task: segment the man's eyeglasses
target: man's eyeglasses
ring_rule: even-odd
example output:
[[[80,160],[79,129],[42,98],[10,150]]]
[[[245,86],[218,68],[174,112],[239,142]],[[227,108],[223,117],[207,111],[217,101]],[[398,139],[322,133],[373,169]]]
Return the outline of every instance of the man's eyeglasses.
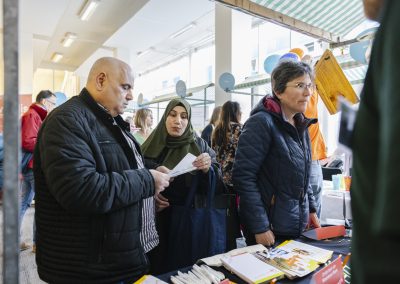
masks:
[[[286,85],[286,87],[292,87],[297,89],[303,92],[304,92],[306,88],[311,92],[314,90],[315,85],[312,83],[307,84],[300,82],[301,83],[297,83],[292,85]]]

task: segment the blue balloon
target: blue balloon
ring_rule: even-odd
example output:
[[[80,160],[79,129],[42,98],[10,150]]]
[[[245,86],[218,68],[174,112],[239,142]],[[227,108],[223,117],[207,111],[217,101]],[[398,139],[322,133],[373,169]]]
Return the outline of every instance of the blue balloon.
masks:
[[[299,62],[300,60],[299,56],[295,53],[289,52],[284,54],[280,57],[279,61],[281,62],[284,61],[294,61]]]
[[[370,28],[360,33],[357,37],[358,38],[362,38],[367,36],[367,39],[363,41],[357,42],[350,45],[350,54],[353,59],[363,64],[367,64],[368,63],[366,57],[366,52],[368,48],[372,43],[372,37],[371,35],[376,32],[377,28],[375,26],[374,28]],[[369,38],[368,40],[368,36],[370,36]]]
[[[372,41],[369,40],[365,41],[354,43],[350,45],[350,54],[353,59],[363,64],[367,64],[366,53],[366,51],[371,42]]]
[[[185,82],[183,80],[179,80],[178,82],[177,80],[176,87],[176,91],[177,95],[181,97],[182,98],[184,98],[186,96],[186,92],[187,90]]]
[[[219,86],[226,92],[233,90],[235,84],[235,80],[234,76],[230,73],[228,72],[224,72],[226,73],[221,74],[219,78]]]
[[[266,73],[271,74],[273,70],[278,63],[280,58],[280,55],[275,54],[267,57],[264,62],[264,69]]]
[[[64,93],[60,92],[56,92],[54,93],[56,97],[56,106],[58,106],[65,102],[67,99],[66,95]]]

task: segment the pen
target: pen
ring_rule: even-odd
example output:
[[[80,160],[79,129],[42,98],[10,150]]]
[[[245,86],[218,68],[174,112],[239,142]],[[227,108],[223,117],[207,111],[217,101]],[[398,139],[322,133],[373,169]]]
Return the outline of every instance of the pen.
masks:
[[[342,267],[344,267],[347,263],[350,258],[351,254],[350,252],[349,254],[347,254],[343,262]]]

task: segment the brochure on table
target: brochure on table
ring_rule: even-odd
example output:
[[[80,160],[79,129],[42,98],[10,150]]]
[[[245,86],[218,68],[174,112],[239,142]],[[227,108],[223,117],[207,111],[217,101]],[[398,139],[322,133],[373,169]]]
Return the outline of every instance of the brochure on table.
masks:
[[[253,254],[247,253],[237,255],[233,256],[224,256],[221,260],[225,268],[231,271],[242,279],[251,284],[256,283],[263,283],[270,280],[282,278],[285,274],[280,270],[254,256]]]
[[[209,265],[218,266],[222,263],[224,267],[244,280],[248,283],[261,283],[276,278],[278,279],[285,276],[291,279],[298,277],[303,277],[316,270],[320,264],[325,263],[332,257],[333,251],[323,249],[300,242],[291,240],[284,242],[275,248],[269,250],[261,245],[250,246],[234,250],[227,253],[203,259],[201,261]]]

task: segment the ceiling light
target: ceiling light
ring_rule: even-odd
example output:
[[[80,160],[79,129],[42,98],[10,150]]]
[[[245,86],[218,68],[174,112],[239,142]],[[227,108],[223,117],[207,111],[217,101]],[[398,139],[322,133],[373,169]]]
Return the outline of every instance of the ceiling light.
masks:
[[[155,49],[152,47],[150,47],[150,48],[141,52],[138,52],[137,54],[137,58],[141,57],[147,54],[151,51]]]
[[[63,54],[55,52],[51,57],[51,61],[55,62],[56,63],[60,61],[63,57]]]
[[[100,0],[87,0],[85,4],[79,14],[79,18],[83,21],[88,21],[91,16],[99,4]]]
[[[196,24],[194,23],[190,23],[190,24],[186,26],[180,30],[179,30],[173,34],[168,38],[173,39],[186,32],[196,26]]]
[[[137,58],[141,57],[150,52],[148,51],[150,50],[146,50],[142,52],[138,52],[137,54]]]
[[[62,41],[62,45],[65,47],[69,47],[74,42],[77,37],[77,35],[73,33],[67,32],[65,35],[64,39]]]

